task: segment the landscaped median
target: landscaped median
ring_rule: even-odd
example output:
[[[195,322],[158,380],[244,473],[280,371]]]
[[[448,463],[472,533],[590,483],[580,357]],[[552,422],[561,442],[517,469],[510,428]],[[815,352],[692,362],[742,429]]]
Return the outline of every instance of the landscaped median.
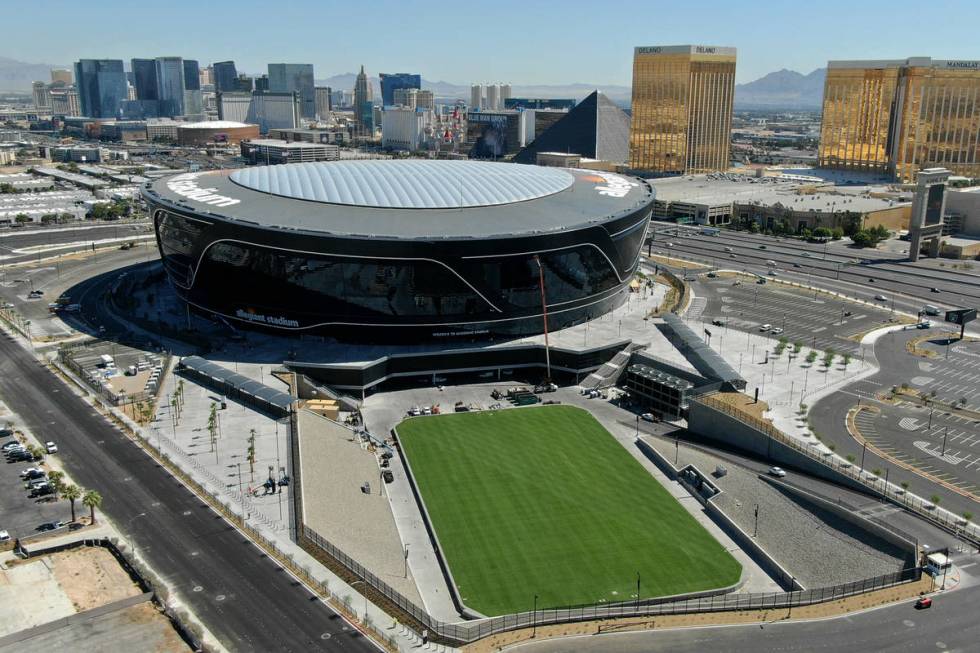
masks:
[[[488,653],[536,640],[564,637],[590,636],[614,632],[661,630],[715,626],[776,623],[790,620],[812,620],[839,617],[859,611],[904,601],[911,601],[922,593],[934,590],[934,580],[924,573],[920,580],[837,600],[799,607],[700,613],[603,620],[541,626],[497,634],[463,647],[465,653]]]

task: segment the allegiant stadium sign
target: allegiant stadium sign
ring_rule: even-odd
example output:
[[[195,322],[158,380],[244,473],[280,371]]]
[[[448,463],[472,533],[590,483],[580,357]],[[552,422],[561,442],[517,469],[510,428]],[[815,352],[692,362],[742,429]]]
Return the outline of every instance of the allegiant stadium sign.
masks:
[[[240,200],[217,194],[217,188],[203,188],[198,186],[197,178],[205,173],[185,173],[171,178],[167,183],[168,190],[180,196],[199,202],[220,207],[226,207],[240,203]]]

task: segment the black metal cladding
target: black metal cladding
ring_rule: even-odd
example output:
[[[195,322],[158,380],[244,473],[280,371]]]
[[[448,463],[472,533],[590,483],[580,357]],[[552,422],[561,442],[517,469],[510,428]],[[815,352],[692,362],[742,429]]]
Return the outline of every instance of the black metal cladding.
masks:
[[[296,330],[315,330],[345,338],[406,339],[496,334],[512,336],[539,333],[542,328],[536,254],[544,267],[550,328],[557,329],[603,314],[625,299],[625,289],[635,270],[651,209],[647,206],[594,226],[565,231],[511,237],[440,240],[361,238],[278,229],[157,207],[153,214],[165,270],[180,294],[199,310],[263,327]]]

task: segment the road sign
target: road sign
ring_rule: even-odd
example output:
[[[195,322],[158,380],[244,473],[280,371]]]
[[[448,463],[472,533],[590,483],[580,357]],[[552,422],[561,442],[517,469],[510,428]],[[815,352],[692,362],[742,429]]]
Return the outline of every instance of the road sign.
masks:
[[[977,309],[957,309],[955,310],[947,311],[945,315],[945,321],[956,324],[963,325],[976,319],[977,317]]]

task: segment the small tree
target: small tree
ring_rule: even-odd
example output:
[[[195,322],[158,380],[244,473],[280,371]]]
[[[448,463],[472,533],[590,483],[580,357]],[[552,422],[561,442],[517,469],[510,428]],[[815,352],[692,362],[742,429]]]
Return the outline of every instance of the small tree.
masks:
[[[73,523],[76,519],[75,501],[80,498],[82,494],[80,488],[74,484],[70,484],[65,487],[62,492],[62,497],[70,502],[71,512],[71,520]]]
[[[248,440],[247,459],[249,463],[251,480],[254,481],[254,465],[256,461],[255,439],[256,433],[254,428],[250,430],[250,434]]]
[[[853,464],[855,462],[856,458],[853,454],[847,454],[846,459],[849,463]]]
[[[845,370],[849,364],[851,360],[851,355],[848,353],[844,353],[841,358],[842,365]]]
[[[93,526],[96,522],[95,509],[101,507],[102,501],[102,497],[99,492],[92,490],[87,490],[82,498],[82,503],[90,509],[90,521]]]
[[[830,368],[836,355],[832,349],[828,349],[824,354],[822,362],[823,366],[828,369]]]
[[[805,359],[807,363],[812,365],[816,360],[818,356],[817,352],[811,350],[808,354]]]
[[[972,512],[967,511],[962,513],[962,518],[967,522],[969,522],[973,519],[973,515],[974,516]]]
[[[793,344],[793,352],[794,354],[798,354],[801,352],[804,345],[801,341],[795,341]]]
[[[908,500],[908,492],[911,485],[906,481],[901,481],[900,485],[903,491],[904,500],[907,506]]]
[[[931,503],[935,506],[938,507],[941,501],[941,497],[937,494],[933,494],[930,498]]]

